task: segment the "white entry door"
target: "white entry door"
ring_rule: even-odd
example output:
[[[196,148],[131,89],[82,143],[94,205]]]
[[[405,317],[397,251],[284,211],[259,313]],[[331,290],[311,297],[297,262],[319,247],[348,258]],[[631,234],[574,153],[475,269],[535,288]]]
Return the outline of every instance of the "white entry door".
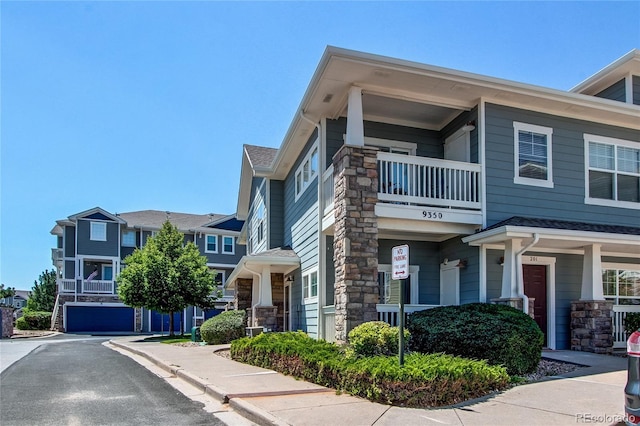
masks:
[[[444,151],[444,159],[448,160],[464,162],[470,162],[470,140],[469,133],[467,132],[458,131],[445,140]]]
[[[444,263],[440,265],[440,305],[459,305],[460,301],[459,294],[459,268],[456,266],[459,264],[459,260],[454,260],[452,261],[448,261],[445,265]]]

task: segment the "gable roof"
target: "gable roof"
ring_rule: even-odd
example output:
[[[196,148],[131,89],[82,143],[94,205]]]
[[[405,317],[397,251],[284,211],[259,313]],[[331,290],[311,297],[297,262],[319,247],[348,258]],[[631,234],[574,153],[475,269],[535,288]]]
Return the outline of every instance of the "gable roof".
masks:
[[[640,76],[640,49],[634,49],[629,52],[620,58],[577,85],[570,90],[571,92],[591,95],[595,95],[629,75],[633,75]]]
[[[125,220],[129,228],[160,229],[167,220],[181,231],[184,232],[203,226],[218,219],[226,217],[225,215],[207,214],[203,215],[153,210],[144,210],[135,212],[121,213],[119,216]]]
[[[236,210],[237,219],[242,220],[246,219],[249,210],[252,181],[254,177],[263,177],[269,175],[272,169],[273,163],[278,154],[278,149],[266,147],[245,144],[243,147],[243,155],[241,169],[240,182],[238,196],[238,202]]]
[[[254,169],[266,168],[271,166],[277,154],[278,150],[275,148],[265,147],[245,144],[244,149],[251,166]]]
[[[124,223],[124,221],[116,215],[114,215],[99,207],[94,207],[94,208],[72,215],[68,217],[69,220],[75,222],[79,219],[86,218],[90,219],[105,220],[110,220],[115,221],[120,223]]]

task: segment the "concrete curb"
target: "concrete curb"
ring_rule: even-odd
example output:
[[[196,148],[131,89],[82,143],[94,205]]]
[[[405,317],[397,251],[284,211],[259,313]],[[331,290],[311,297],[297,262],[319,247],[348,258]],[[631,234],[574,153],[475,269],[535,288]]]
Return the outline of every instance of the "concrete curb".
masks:
[[[223,390],[212,384],[207,383],[201,378],[181,368],[169,364],[144,351],[133,348],[125,344],[109,339],[109,343],[121,349],[145,358],[155,365],[168,373],[172,374],[184,381],[201,390],[206,394],[228,405],[244,417],[260,425],[278,425],[284,426],[288,425],[265,411],[248,402],[229,394]]]

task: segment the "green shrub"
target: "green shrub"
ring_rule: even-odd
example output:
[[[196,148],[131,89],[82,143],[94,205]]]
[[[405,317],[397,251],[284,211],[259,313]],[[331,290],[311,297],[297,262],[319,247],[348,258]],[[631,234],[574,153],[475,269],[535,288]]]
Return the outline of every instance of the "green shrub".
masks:
[[[494,391],[505,389],[509,384],[509,377],[502,366],[490,366],[484,361],[475,361],[442,354],[410,354],[406,357],[404,366],[400,366],[396,356],[382,356],[351,358],[345,357],[339,346],[320,340],[313,339],[301,332],[267,333],[253,338],[244,338],[233,341],[231,345],[231,357],[235,360],[270,369],[373,401],[388,404],[423,408],[449,405],[486,395]]]
[[[467,358],[487,360],[489,364],[505,366],[510,375],[521,375],[535,371],[540,361],[543,342],[543,334],[533,319],[519,310],[503,305],[479,303],[465,305],[440,307],[414,313],[409,316],[407,327],[413,335],[409,346],[413,350],[424,353],[438,353],[442,352]]]
[[[640,313],[636,312],[628,312],[625,317],[623,322],[625,330],[625,332],[629,335],[638,330],[640,330]]]
[[[202,340],[210,344],[226,344],[245,335],[245,311],[235,311],[223,312],[205,321],[200,328]]]
[[[16,320],[16,327],[21,330],[47,330],[51,328],[51,320],[52,312],[32,311],[23,311],[23,316],[22,316]]]
[[[371,356],[384,355],[389,356],[398,354],[399,350],[399,327],[392,327],[387,323],[380,321],[372,321],[361,324],[350,331],[348,335],[350,346],[355,354],[361,356]],[[409,330],[404,329],[404,337],[405,349],[407,349],[410,336]]]

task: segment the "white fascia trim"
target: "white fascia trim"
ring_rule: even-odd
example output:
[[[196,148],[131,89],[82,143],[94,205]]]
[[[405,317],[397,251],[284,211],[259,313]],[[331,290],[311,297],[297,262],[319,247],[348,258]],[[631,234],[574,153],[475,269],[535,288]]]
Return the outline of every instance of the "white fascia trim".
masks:
[[[99,207],[97,207],[69,216],[68,219],[72,221],[76,221],[79,219],[91,220],[100,221],[99,219],[95,219],[85,218],[84,216],[90,215],[96,213],[100,213],[108,217],[112,220],[120,223],[121,224],[126,224],[127,222],[119,216],[116,216]]]
[[[640,60],[640,49],[633,49],[621,57],[586,79],[582,82],[570,89],[570,92],[580,92],[587,88],[587,87],[596,85],[601,80],[607,77],[610,73],[618,68],[625,63],[632,60]]]
[[[298,256],[294,257],[266,256],[254,256],[245,255],[240,260],[225,282],[224,288],[233,288],[235,281],[243,271],[247,270],[246,265],[248,264],[253,267],[258,266],[263,266],[267,265],[274,266],[290,266],[292,267],[285,272],[288,273],[300,267],[300,259]]]
[[[541,239],[553,239],[577,241],[586,240],[601,243],[616,243],[623,242],[626,244],[636,244],[640,246],[640,235],[635,235],[607,233],[545,228],[525,227],[503,226],[496,229],[461,238],[464,243],[468,243],[473,246],[479,246],[483,244],[500,242],[506,239],[517,238],[530,238],[535,233],[539,234]]]

